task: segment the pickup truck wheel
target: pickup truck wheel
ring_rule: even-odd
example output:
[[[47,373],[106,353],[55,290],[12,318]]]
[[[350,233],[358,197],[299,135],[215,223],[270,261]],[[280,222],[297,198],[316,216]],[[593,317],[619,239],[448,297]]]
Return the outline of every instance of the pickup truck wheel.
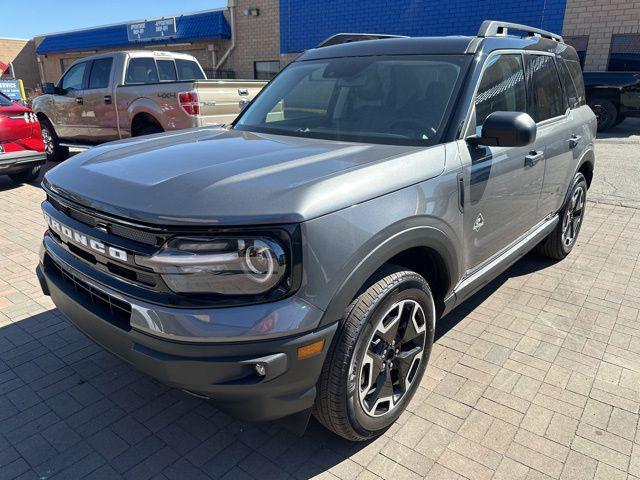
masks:
[[[436,313],[432,293],[425,279],[414,272],[396,268],[354,300],[347,310],[344,324],[332,343],[319,380],[314,415],[326,428],[343,437],[353,441],[364,441],[380,435],[400,416],[416,391],[425,370],[433,343]]]
[[[41,170],[41,166],[40,165],[30,168],[26,170],[11,174],[8,176],[16,183],[27,183],[32,181],[36,179],[39,175]]]
[[[626,116],[622,114],[619,114],[614,124],[614,126],[616,126],[622,123],[626,118]]]
[[[582,173],[577,173],[574,177],[569,197],[564,206],[559,213],[560,219],[556,227],[546,239],[537,246],[538,252],[547,257],[554,259],[560,260],[566,257],[574,247],[583,222],[586,204],[587,186],[586,179]]]
[[[48,161],[59,162],[68,158],[69,152],[69,148],[60,146],[58,137],[52,125],[46,120],[41,120],[41,131],[43,140],[45,147],[45,151]]]
[[[618,112],[614,103],[605,99],[594,99],[589,102],[589,105],[596,115],[597,121],[597,131],[604,131],[614,126],[618,116]]]
[[[135,137],[160,133],[164,132],[163,128],[160,125],[156,124],[151,124],[143,127],[136,131],[134,135]]]

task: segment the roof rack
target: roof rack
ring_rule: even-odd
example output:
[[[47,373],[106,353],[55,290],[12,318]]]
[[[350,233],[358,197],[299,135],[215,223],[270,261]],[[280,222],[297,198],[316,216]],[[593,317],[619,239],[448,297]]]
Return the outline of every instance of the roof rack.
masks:
[[[385,39],[392,38],[410,38],[406,36],[394,35],[379,34],[357,33],[340,33],[332,36],[319,43],[315,48],[319,48],[334,45],[345,43],[367,40]]]
[[[518,30],[525,33],[530,37],[540,37],[550,39],[559,42],[564,43],[562,36],[548,31],[520,24],[514,23],[491,20],[485,20],[480,27],[477,36],[480,37],[487,37],[504,36],[508,35],[509,29]]]

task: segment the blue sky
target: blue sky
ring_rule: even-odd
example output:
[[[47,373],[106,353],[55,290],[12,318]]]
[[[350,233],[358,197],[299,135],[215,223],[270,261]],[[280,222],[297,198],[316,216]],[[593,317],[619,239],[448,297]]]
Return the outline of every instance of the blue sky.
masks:
[[[1,9],[13,11],[10,16],[14,20],[8,21],[9,17],[5,17],[0,23],[0,37],[20,38],[29,39],[36,35],[132,20],[154,18],[207,9],[225,7],[227,0],[183,0],[179,2],[158,0],[21,0],[14,2],[7,0],[0,0],[0,4],[8,3]]]

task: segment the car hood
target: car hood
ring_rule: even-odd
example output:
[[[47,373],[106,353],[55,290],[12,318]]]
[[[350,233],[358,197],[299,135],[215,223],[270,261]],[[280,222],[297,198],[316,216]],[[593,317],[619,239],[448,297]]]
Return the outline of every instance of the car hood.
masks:
[[[113,215],[156,225],[246,225],[299,222],[350,206],[438,175],[443,171],[445,160],[445,148],[441,145],[429,148],[340,142],[305,138],[262,134],[217,128],[204,128],[160,134],[104,144],[74,156],[47,173],[44,182],[46,188],[80,204]]]

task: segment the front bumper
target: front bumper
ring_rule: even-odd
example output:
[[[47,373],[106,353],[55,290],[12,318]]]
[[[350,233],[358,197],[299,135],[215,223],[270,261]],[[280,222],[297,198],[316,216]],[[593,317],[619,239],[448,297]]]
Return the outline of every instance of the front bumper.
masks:
[[[41,152],[26,150],[24,151],[0,153],[0,175],[11,174],[46,163],[46,154]]]
[[[254,421],[273,420],[310,408],[315,400],[315,385],[320,374],[326,353],[337,327],[337,323],[318,330],[274,339],[219,343],[187,342],[157,337],[140,330],[127,321],[127,303],[108,295],[102,286],[73,268],[43,246],[40,263],[37,268],[37,274],[44,293],[51,296],[54,303],[69,321],[94,341],[143,372],[170,386],[208,397],[223,410],[245,420]],[[298,348],[321,339],[325,342],[321,354],[302,360],[297,359]],[[250,307],[233,307],[239,319],[251,312]],[[259,376],[254,366],[259,363],[266,367],[266,375]],[[176,317],[182,316],[181,309],[175,309]]]

